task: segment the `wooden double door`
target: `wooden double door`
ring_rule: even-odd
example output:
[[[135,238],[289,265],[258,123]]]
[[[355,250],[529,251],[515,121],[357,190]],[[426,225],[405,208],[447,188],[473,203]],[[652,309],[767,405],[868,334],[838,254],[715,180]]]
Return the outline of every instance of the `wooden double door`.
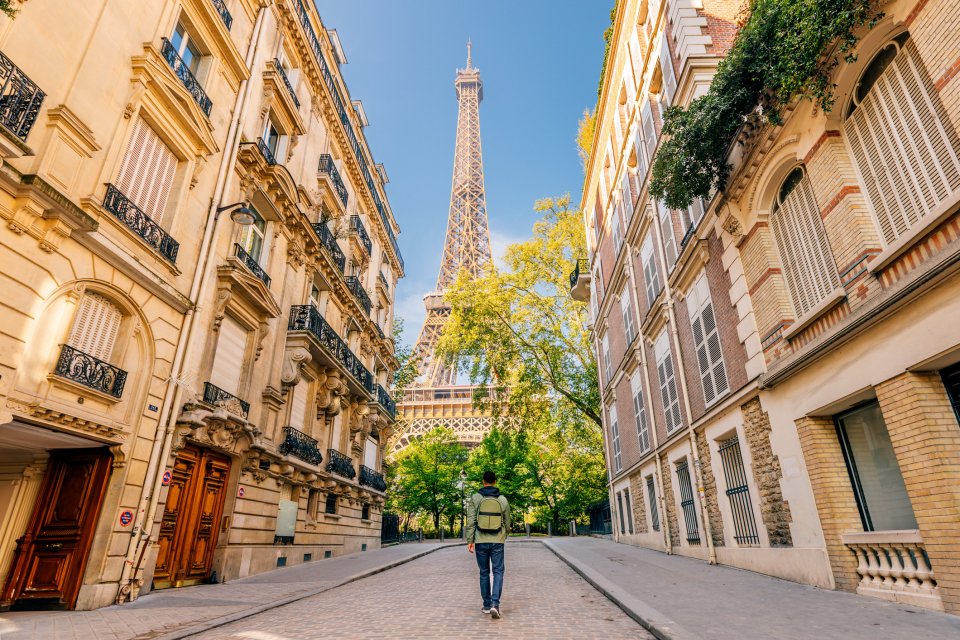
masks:
[[[225,492],[230,470],[230,458],[210,450],[188,445],[181,450],[175,461],[158,539],[159,550],[153,581],[154,588],[178,587],[201,583],[209,578],[225,501]]]
[[[92,449],[76,449],[51,451],[47,470],[25,535],[18,540],[15,555],[7,581],[0,596],[0,606],[18,608],[74,608],[111,471],[112,456],[105,447]]]

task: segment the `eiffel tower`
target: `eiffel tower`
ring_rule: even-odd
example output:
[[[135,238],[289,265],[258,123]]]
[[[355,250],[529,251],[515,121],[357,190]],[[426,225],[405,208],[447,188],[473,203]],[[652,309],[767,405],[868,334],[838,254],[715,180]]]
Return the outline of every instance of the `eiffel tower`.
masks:
[[[444,293],[462,270],[476,278],[491,264],[491,254],[485,193],[479,118],[479,105],[483,97],[483,86],[479,70],[472,66],[472,45],[468,41],[466,68],[457,70],[455,85],[459,108],[452,183],[446,234],[441,264],[435,290],[425,296],[426,317],[414,350],[420,362],[420,378],[406,390],[398,406],[399,437],[396,442],[396,449],[402,449],[412,438],[427,432],[438,426],[447,426],[455,431],[462,444],[471,445],[478,443],[490,429],[493,420],[490,415],[473,407],[474,386],[457,384],[457,367],[436,356],[436,347],[451,310],[444,298]]]

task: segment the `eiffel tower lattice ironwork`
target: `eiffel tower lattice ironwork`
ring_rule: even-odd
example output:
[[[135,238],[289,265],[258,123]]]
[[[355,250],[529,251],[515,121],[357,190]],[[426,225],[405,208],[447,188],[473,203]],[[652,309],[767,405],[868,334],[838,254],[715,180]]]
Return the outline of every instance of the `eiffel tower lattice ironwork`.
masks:
[[[492,417],[472,407],[473,391],[475,387],[457,384],[457,367],[436,356],[436,347],[451,310],[444,298],[444,293],[462,270],[476,278],[492,263],[486,204],[479,117],[479,106],[483,96],[483,86],[479,70],[472,66],[471,45],[468,41],[466,68],[457,70],[455,85],[459,107],[452,182],[447,227],[441,263],[435,290],[424,297],[427,315],[413,351],[420,362],[420,379],[406,391],[398,407],[401,433],[396,447],[401,448],[409,442],[409,438],[424,433],[437,426],[446,425],[455,430],[462,443],[470,444],[479,442],[492,425]]]

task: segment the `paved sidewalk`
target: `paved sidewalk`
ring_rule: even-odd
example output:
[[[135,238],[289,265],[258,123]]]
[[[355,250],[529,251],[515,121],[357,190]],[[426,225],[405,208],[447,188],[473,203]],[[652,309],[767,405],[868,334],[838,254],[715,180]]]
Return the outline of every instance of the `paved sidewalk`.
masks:
[[[709,565],[698,560],[588,537],[544,539],[544,544],[625,611],[662,639],[677,640],[707,639],[712,640],[805,640],[812,639],[873,640],[884,638],[960,639],[960,617],[943,614],[848,593],[823,590],[729,567]]]
[[[173,640],[197,633],[220,624],[305,598],[407,562],[450,545],[434,543],[411,543],[292,566],[217,585],[206,585],[158,591],[141,597],[136,602],[89,611],[51,612],[0,612],[0,639],[5,640]]]

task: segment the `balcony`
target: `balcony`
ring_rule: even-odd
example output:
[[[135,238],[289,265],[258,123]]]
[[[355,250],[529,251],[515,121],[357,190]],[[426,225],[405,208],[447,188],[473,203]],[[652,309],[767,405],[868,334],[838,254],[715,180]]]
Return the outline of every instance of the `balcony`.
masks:
[[[359,215],[351,215],[349,228],[351,236],[355,238],[364,249],[368,256],[372,255],[372,242]]]
[[[259,279],[269,288],[271,282],[271,278],[263,269],[257,261],[245,250],[238,244],[234,244],[235,255],[247,268],[254,275]]]
[[[310,437],[293,427],[288,426],[283,429],[284,438],[278,449],[279,453],[285,455],[289,454],[313,465],[319,465],[322,461],[322,455],[317,446],[318,443],[316,439]]]
[[[345,455],[334,449],[328,449],[328,461],[326,466],[326,470],[346,478],[353,479],[356,475],[356,471],[353,466],[352,459]]]
[[[380,473],[368,467],[361,465],[360,468],[360,484],[367,486],[377,491],[382,493],[386,491],[386,483],[383,475]]]
[[[322,349],[325,356],[333,362],[344,368],[358,385],[367,393],[373,388],[373,379],[372,375],[313,305],[296,305],[291,308],[290,317],[288,325],[288,332],[303,331],[309,332]]]
[[[389,290],[390,292],[389,284],[386,278],[382,272],[378,272],[377,281],[377,286],[381,288],[384,295],[389,297]]]
[[[212,0],[213,5],[219,14],[228,32],[231,29],[233,20],[231,15],[226,6],[224,0]]]
[[[375,323],[374,326],[375,330],[377,334],[380,339],[384,339],[387,337],[386,336],[381,326],[377,323]]]
[[[346,207],[348,200],[348,194],[333,160],[332,156],[328,154],[322,154],[319,159],[318,174],[327,176],[330,180],[336,194],[343,207]]]
[[[175,240],[144,212],[132,202],[112,184],[107,184],[107,191],[104,197],[103,207],[113,215],[171,263],[175,264],[180,244]]]
[[[180,80],[183,85],[206,116],[209,117],[212,107],[212,102],[206,94],[202,87],[188,67],[180,57],[176,50],[166,37],[162,41],[161,52],[175,74]]]
[[[249,403],[218,387],[209,382],[205,382],[202,400],[205,403],[217,407],[222,407],[228,411],[245,419],[248,417],[250,407]]]
[[[348,276],[346,279],[347,286],[358,302],[368,315],[370,314],[372,307],[371,301],[367,293],[364,289],[359,279],[355,276]]]
[[[389,415],[394,420],[396,416],[396,403],[390,396],[386,389],[378,384],[377,387],[377,402]]]
[[[63,345],[54,371],[54,375],[117,398],[121,398],[127,376],[127,372],[72,347],[68,345]]]
[[[339,246],[333,233],[329,228],[326,223],[313,223],[312,227],[319,238],[322,244],[342,274],[345,268],[345,256]]]
[[[275,157],[269,146],[262,138],[258,138],[257,142],[257,146],[259,150],[268,164],[268,165],[273,166],[277,164],[276,158]]]
[[[589,295],[591,278],[588,261],[584,259],[578,259],[570,276],[571,297],[576,300],[583,302],[589,300]]]
[[[943,605],[939,588],[919,530],[897,530],[842,534],[842,541],[856,557],[858,563],[857,572],[861,578],[856,590],[858,594],[880,598],[891,601],[942,611]]]
[[[36,120],[46,94],[12,62],[7,56],[0,52],[0,81],[3,85],[0,89],[0,124],[21,142],[25,142]]]
[[[275,69],[282,80],[291,98],[298,109],[300,108],[300,103],[296,95],[295,91],[288,78],[279,60],[275,58],[273,62]]]

